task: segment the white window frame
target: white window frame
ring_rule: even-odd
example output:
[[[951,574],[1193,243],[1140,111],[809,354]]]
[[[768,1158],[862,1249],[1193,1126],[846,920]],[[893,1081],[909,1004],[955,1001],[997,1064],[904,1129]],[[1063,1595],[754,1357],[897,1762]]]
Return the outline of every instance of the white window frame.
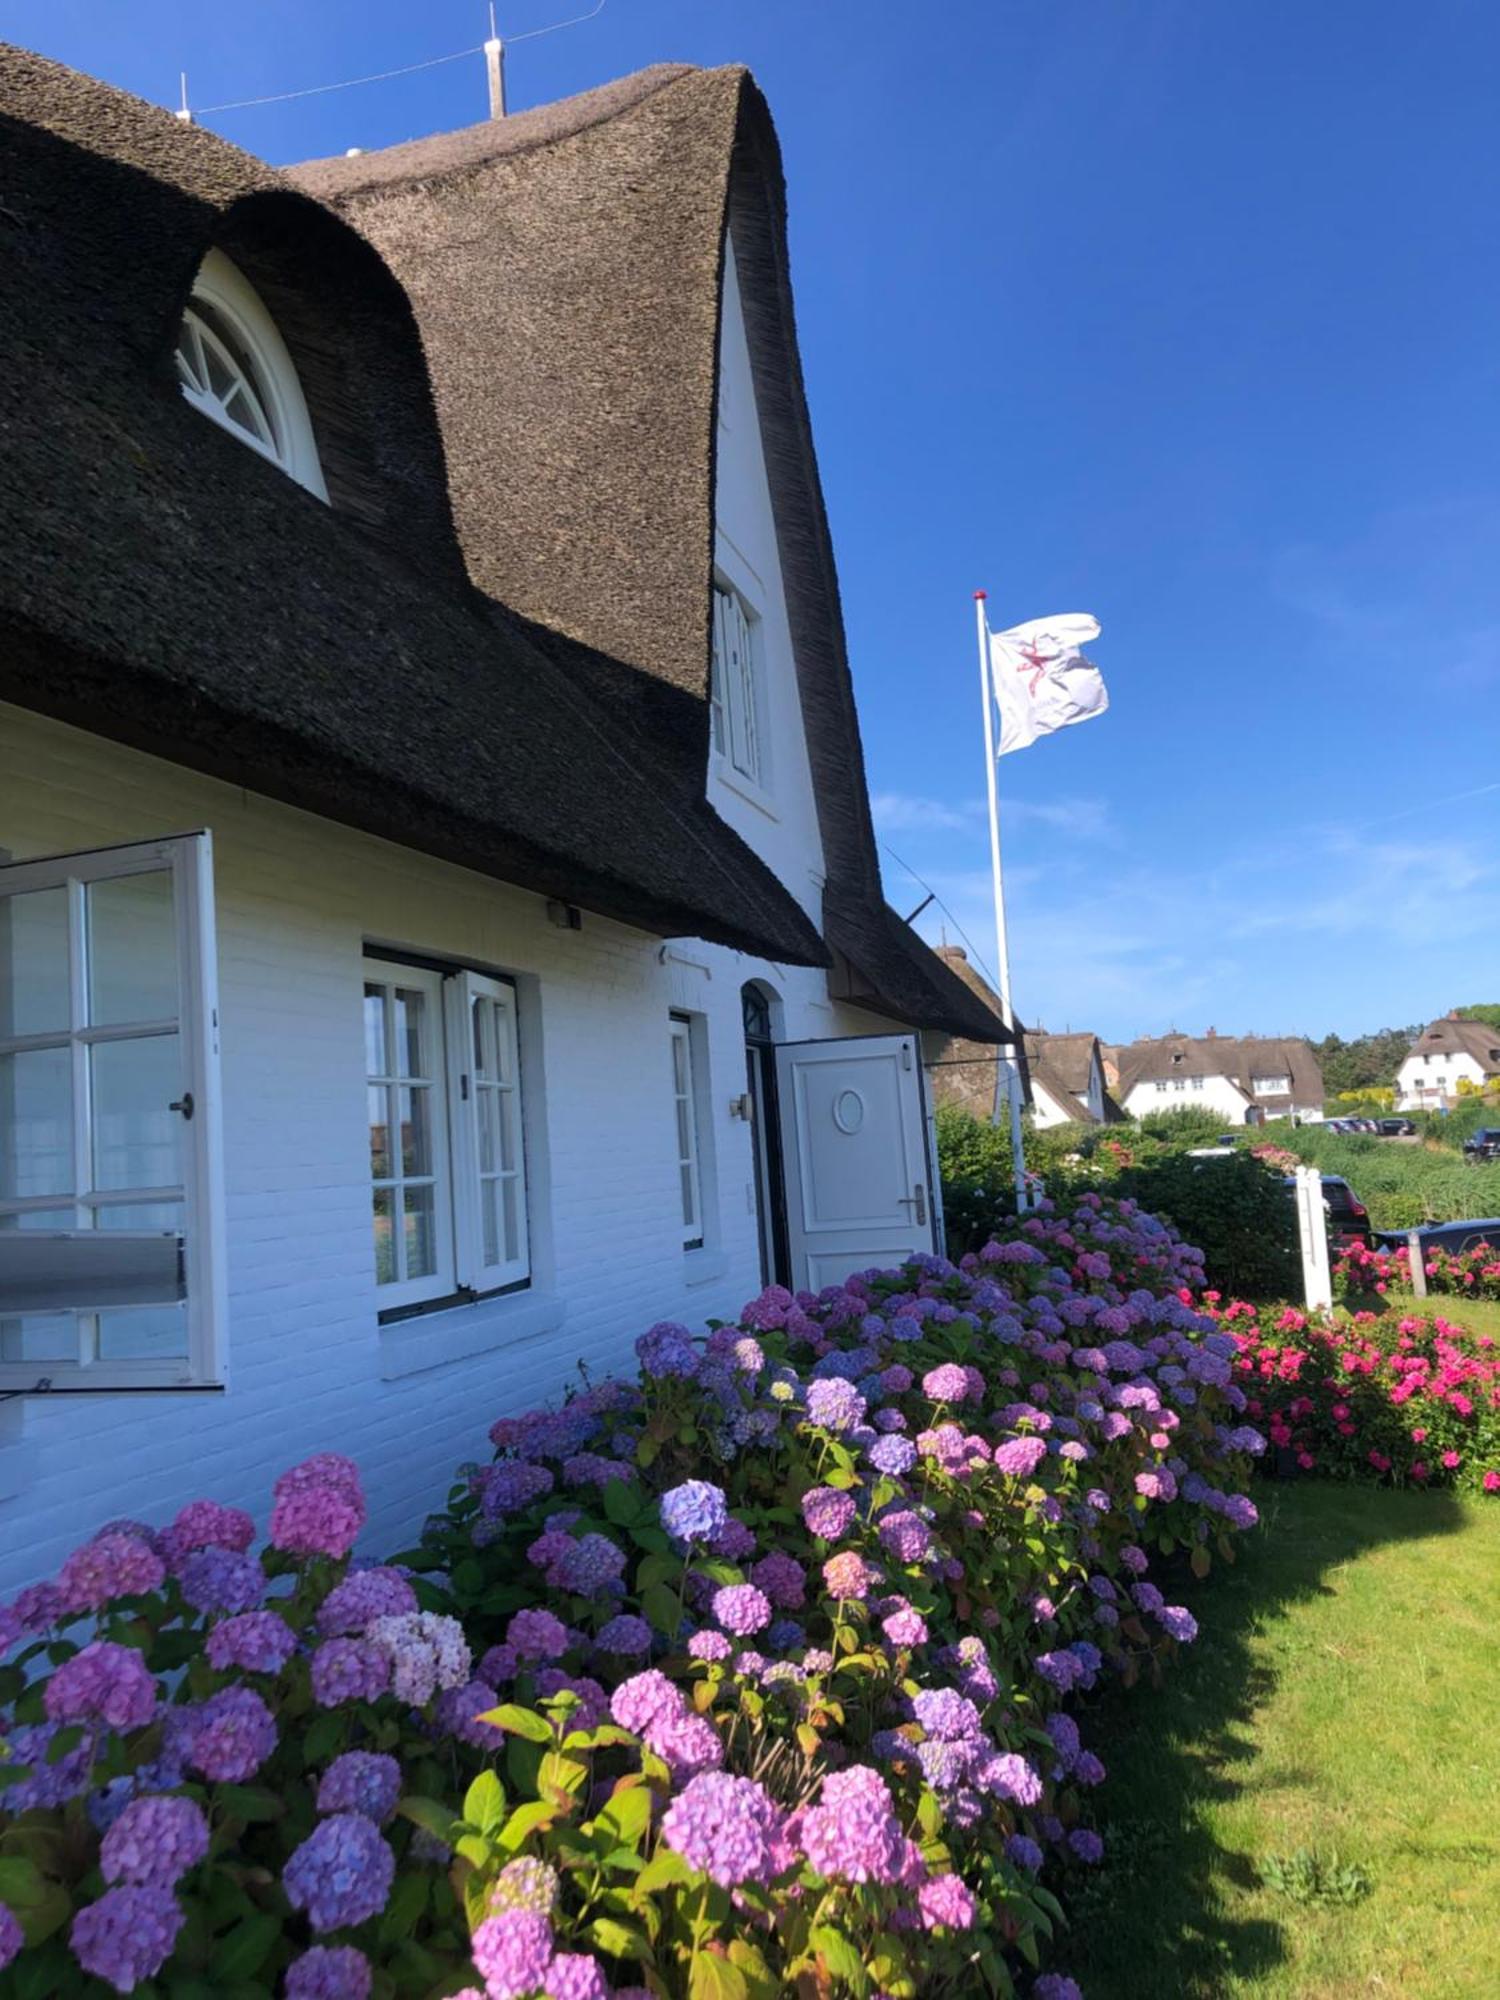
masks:
[[[705,1193],[702,1163],[701,1099],[694,1045],[694,1022],[689,1015],[673,1011],[669,1017],[669,1041],[673,1103],[673,1123],[679,1188],[691,1198],[683,1205],[682,1232],[684,1251],[699,1251],[706,1245]],[[686,1151],[683,1147],[684,1132],[687,1140]]]
[[[310,417],[294,361],[271,315],[250,282],[223,252],[210,248],[198,270],[185,314],[217,348],[222,362],[236,373],[263,414],[275,442],[268,444],[229,416],[221,400],[191,379],[180,359],[177,364],[179,381],[185,400],[234,438],[270,460],[326,504],[328,498]]]
[[[182,1247],[187,1356],[158,1360],[101,1360],[97,1354],[96,1308],[63,1303],[40,1310],[76,1312],[80,1347],[77,1361],[0,1361],[0,1389],[25,1391],[46,1383],[50,1393],[223,1386],[227,1378],[227,1301],[222,1173],[222,1112],[211,835],[203,832],[0,865],[0,897],[64,887],[68,895],[69,1021],[66,1030],[0,1039],[0,1054],[63,1046],[71,1050],[74,1183],[70,1197],[34,1196],[0,1200],[4,1213],[75,1210],[75,1227],[88,1228],[84,1218],[103,1206],[182,1199]],[[179,1038],[184,1097],[173,1109],[192,1101],[183,1118],[183,1180],[180,1188],[95,1190],[92,1185],[92,1114],[89,1050],[103,1043],[174,1030]],[[177,1018],[95,1028],[88,1023],[86,887],[93,883],[164,870],[172,876],[178,975]]]
[[[1290,1078],[1286,1075],[1251,1076],[1251,1087],[1253,1095],[1284,1095],[1290,1093]]]
[[[768,791],[761,620],[742,593],[724,578],[716,577],[713,584],[711,673],[710,678],[711,741],[716,761],[723,774],[760,792]]]
[[[526,1285],[531,1278],[523,1097],[515,987],[508,980],[459,968],[451,969],[370,953],[363,959],[362,997],[369,986],[422,992],[429,1045],[423,1052],[423,1084],[430,1094],[432,1174],[371,1176],[371,1188],[388,1187],[395,1198],[410,1180],[433,1185],[436,1268],[432,1273],[375,1283],[377,1310],[382,1321]],[[486,1258],[483,1221],[486,1186],[498,1188],[508,1180],[514,1187],[516,1254]],[[512,1166],[484,1166],[480,1136],[480,1106],[491,1100]],[[495,1075],[483,1077],[474,1056],[473,1027],[475,1006],[489,1007]],[[367,1088],[400,1089],[405,1081],[392,1072],[392,1013],[386,1007],[386,1072],[366,1075]],[[401,1202],[392,1198],[393,1246],[400,1266]],[[398,1164],[400,1129],[388,1110],[392,1167]]]

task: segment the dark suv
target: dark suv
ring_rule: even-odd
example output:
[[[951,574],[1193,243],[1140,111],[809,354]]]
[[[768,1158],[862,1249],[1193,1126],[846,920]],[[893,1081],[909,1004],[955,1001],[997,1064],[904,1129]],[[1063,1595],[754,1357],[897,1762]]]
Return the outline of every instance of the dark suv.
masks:
[[[1500,1127],[1477,1128],[1463,1143],[1463,1152],[1466,1159],[1473,1162],[1500,1159]]]
[[[1328,1219],[1328,1233],[1331,1244],[1336,1250],[1357,1242],[1368,1248],[1373,1246],[1374,1239],[1367,1209],[1344,1177],[1324,1173],[1321,1178],[1324,1203]],[[1289,1176],[1283,1181],[1289,1193],[1295,1192],[1296,1182]]]

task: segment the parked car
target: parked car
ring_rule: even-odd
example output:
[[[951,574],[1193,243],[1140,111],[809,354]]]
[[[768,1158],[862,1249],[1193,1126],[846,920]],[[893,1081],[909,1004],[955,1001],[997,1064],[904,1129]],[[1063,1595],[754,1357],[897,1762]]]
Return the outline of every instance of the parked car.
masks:
[[[1386,1137],[1404,1137],[1415,1136],[1416,1128],[1411,1120],[1399,1117],[1386,1117],[1376,1121],[1379,1134]]]
[[[1483,1127],[1475,1130],[1463,1143],[1463,1153],[1466,1160],[1474,1163],[1491,1160],[1500,1159],[1500,1127]]]
[[[1482,1244],[1500,1249],[1500,1216],[1438,1224],[1423,1225],[1416,1232],[1423,1255],[1439,1249],[1458,1257]],[[1394,1249],[1405,1248],[1408,1238],[1407,1231],[1383,1231],[1378,1238],[1383,1248]]]
[[[1330,1245],[1335,1251],[1356,1242],[1366,1247],[1373,1247],[1374,1237],[1367,1209],[1344,1177],[1325,1173],[1321,1178],[1325,1210],[1327,1214]],[[1293,1176],[1285,1176],[1284,1184],[1289,1193],[1294,1192],[1296,1184]]]

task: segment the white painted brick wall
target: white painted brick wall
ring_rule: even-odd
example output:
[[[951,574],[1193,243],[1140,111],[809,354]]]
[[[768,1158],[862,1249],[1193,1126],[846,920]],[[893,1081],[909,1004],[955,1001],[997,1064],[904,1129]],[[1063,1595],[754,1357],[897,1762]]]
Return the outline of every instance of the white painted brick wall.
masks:
[[[164,1522],[184,1500],[206,1493],[247,1507],[263,1521],[274,1474],[313,1449],[339,1448],[361,1462],[371,1505],[368,1548],[396,1547],[443,1496],[456,1463],[488,1452],[485,1430],[494,1416],[557,1394],[580,1359],[597,1375],[630,1364],[633,1338],[655,1319],[730,1316],[760,1285],[748,1126],[728,1111],[745,1086],[740,987],[759,977],[779,996],[787,1038],[888,1031],[888,1025],[829,1002],[822,973],[772,966],[693,940],[670,946],[587,913],[580,933],[549,925],[541,899],[14,709],[0,706],[0,845],[16,859],[209,827],[214,834],[224,1075],[230,1386],[224,1394],[32,1398],[0,1407],[0,1593],[52,1571],[74,1544],[110,1515]],[[395,1379],[384,1379],[370,1233],[361,997],[365,939],[514,972],[544,1053],[526,1072],[528,1139],[547,1187],[533,1221],[537,1289],[557,1293],[566,1315],[557,1329]],[[672,1006],[706,1017],[716,1186],[708,1190],[710,1282],[691,1284],[681,1241],[666,1025]],[[464,1314],[495,1311],[479,1305],[409,1323],[402,1338],[441,1345]]]

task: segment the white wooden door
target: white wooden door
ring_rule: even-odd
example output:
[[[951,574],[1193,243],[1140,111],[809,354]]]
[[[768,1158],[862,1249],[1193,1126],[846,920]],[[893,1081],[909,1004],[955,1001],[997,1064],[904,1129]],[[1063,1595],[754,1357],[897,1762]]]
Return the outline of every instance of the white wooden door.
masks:
[[[815,1291],[868,1268],[894,1266],[913,1252],[933,1249],[933,1206],[927,1159],[920,1052],[911,1034],[783,1044],[776,1048],[791,1285]]]

